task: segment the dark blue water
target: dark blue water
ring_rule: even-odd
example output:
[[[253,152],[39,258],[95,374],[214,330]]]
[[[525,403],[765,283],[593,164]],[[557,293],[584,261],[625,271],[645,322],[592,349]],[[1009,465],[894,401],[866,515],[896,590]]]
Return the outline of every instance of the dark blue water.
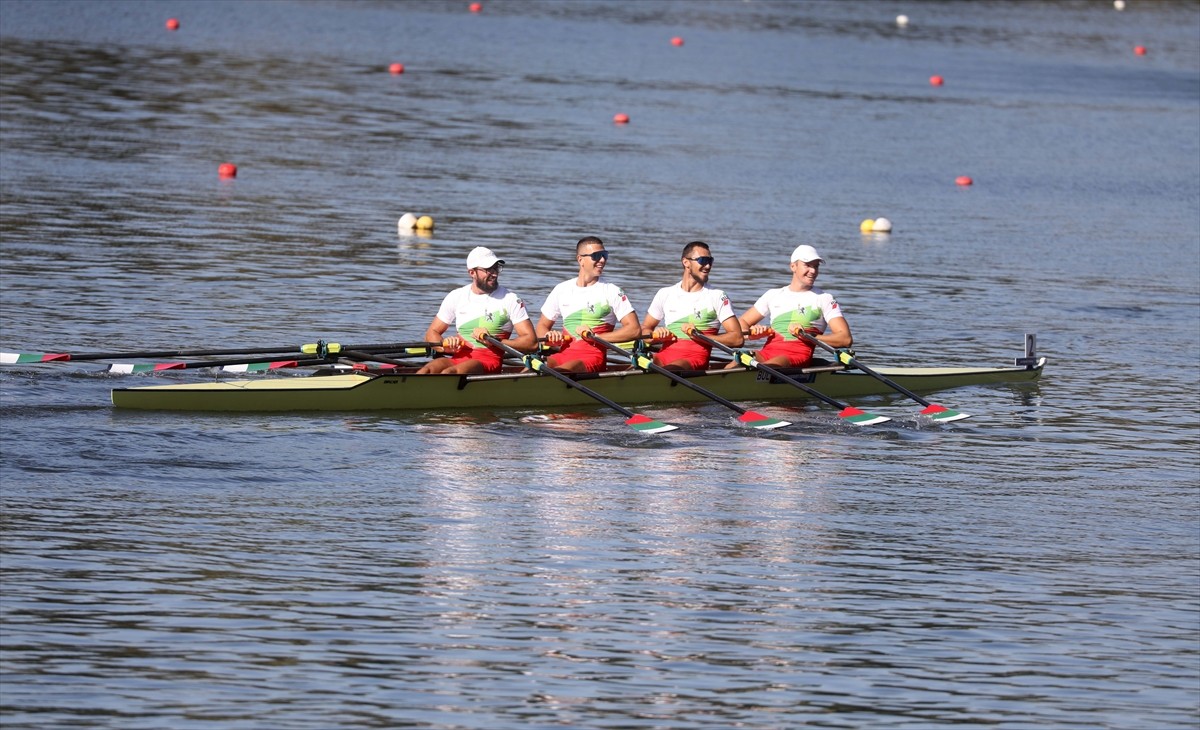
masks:
[[[1200,720],[1200,233],[1200,8],[1191,2],[957,2],[486,2],[478,15],[459,2],[0,2],[0,350],[7,352],[159,349],[418,339],[472,246],[490,245],[508,262],[503,279],[536,309],[554,284],[572,275],[576,239],[599,234],[612,252],[608,273],[643,314],[655,290],[674,281],[681,244],[703,238],[719,260],[712,275],[740,311],[787,278],[787,252],[809,242],[828,260],[819,283],[839,296],[862,356],[882,365],[1003,365],[1019,354],[1024,333],[1035,332],[1050,363],[1040,383],[948,390],[937,399],[974,416],[955,425],[931,425],[901,396],[864,399],[892,422],[856,429],[812,402],[748,404],[794,425],[766,434],[746,431],[719,405],[654,409],[681,431],[648,439],[599,408],[544,422],[541,410],[228,416],[117,412],[108,404],[111,387],[212,378],[196,371],[117,377],[87,363],[0,367],[0,709],[5,727],[221,728],[436,727],[1194,728]],[[434,217],[432,235],[396,234],[403,212]],[[892,234],[859,234],[860,220],[885,215]],[[218,179],[219,163],[237,163],[237,179]]]

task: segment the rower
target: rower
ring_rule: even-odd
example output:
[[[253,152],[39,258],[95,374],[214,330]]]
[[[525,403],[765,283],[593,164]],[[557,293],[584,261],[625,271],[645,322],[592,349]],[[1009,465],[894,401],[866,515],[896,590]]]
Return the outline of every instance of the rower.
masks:
[[[448,292],[425,334],[426,342],[442,342],[440,350],[451,357],[433,360],[418,370],[417,374],[440,373],[467,374],[497,373],[501,370],[503,353],[482,341],[485,335],[509,340],[508,345],[526,353],[536,348],[536,335],[522,299],[514,293],[499,285],[499,277],[505,263],[488,248],[476,246],[467,257],[467,271],[472,283]],[[457,324],[456,336],[442,338],[449,327]]]
[[[788,286],[768,290],[739,318],[743,331],[748,331],[751,339],[767,337],[766,345],[755,356],[758,361],[769,366],[784,367],[805,367],[813,360],[813,346],[804,340],[799,333],[806,332],[834,348],[849,348],[853,342],[852,334],[841,309],[833,295],[814,286],[823,259],[812,245],[802,244],[795,247],[790,259],[791,281]],[[769,326],[758,324],[765,319],[769,321]]]
[[[679,283],[660,289],[656,294],[642,323],[642,335],[670,343],[654,356],[655,364],[674,370],[707,370],[712,345],[692,338],[692,332],[697,331],[732,348],[740,347],[744,340],[742,329],[725,292],[708,286],[709,277],[715,260],[707,243],[693,240],[685,246],[681,255],[682,278]]]
[[[542,307],[536,330],[537,337],[548,344],[562,347],[561,351],[548,357],[546,361],[553,369],[570,372],[600,372],[606,368],[607,350],[588,339],[589,335],[612,342],[625,342],[635,339],[640,331],[637,314],[620,286],[599,280],[606,268],[609,253],[601,239],[595,236],[587,236],[578,241],[574,251],[579,270],[576,277],[562,282],[554,287]],[[561,317],[562,331],[552,329]]]

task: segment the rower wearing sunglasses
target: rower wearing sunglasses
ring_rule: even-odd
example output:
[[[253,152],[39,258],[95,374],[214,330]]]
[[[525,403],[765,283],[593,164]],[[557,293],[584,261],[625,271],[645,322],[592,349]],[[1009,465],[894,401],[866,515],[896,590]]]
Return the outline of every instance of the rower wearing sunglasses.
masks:
[[[536,347],[536,335],[524,303],[519,296],[499,285],[499,275],[505,263],[488,248],[476,246],[467,257],[467,270],[472,282],[447,294],[425,334],[425,342],[442,342],[442,351],[451,357],[433,359],[419,370],[417,374],[436,373],[475,374],[500,372],[503,352],[487,345],[483,339],[485,335],[508,340],[509,346],[526,353]],[[457,335],[443,339],[444,333],[456,323]]]
[[[612,342],[624,342],[636,338],[640,331],[637,314],[620,286],[599,280],[606,267],[609,254],[600,238],[588,236],[579,240],[575,248],[578,275],[555,286],[543,304],[536,330],[537,337],[553,345],[562,345],[569,337],[573,339],[559,352],[547,358],[547,364],[558,370],[573,372],[599,372],[605,369],[607,350],[587,339],[589,335]],[[552,328],[561,317],[562,332]]]
[[[670,343],[654,356],[654,361],[661,366],[676,370],[702,370],[708,367],[712,345],[691,339],[692,332],[699,332],[731,348],[739,348],[744,340],[740,324],[724,291],[708,287],[709,276],[714,260],[709,246],[701,241],[692,241],[685,246],[681,259],[683,273],[680,283],[660,289],[656,294],[642,323],[642,335]]]

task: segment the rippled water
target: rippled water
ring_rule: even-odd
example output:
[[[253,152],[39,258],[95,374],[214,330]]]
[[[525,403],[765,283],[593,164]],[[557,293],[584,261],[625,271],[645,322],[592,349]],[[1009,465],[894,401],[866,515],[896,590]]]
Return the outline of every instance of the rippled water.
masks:
[[[974,415],[956,425],[930,425],[900,396],[864,399],[893,422],[857,429],[811,402],[749,404],[794,422],[787,430],[746,432],[718,405],[654,409],[682,429],[666,437],[641,437],[604,409],[543,423],[533,410],[434,413],[190,415],[113,411],[111,387],[213,377],[194,371],[115,377],[85,363],[0,368],[0,709],[5,727],[223,728],[432,727],[1194,728],[1200,721],[1200,365],[1200,9],[1192,2],[981,2],[487,2],[477,15],[458,2],[0,3],[0,350],[131,350],[418,338],[472,245],[491,245],[509,262],[504,280],[534,306],[573,269],[573,241],[595,233],[613,250],[609,273],[642,313],[686,240],[707,239],[719,261],[713,275],[740,311],[786,278],[786,252],[804,240],[830,260],[820,278],[847,310],[859,354],[884,364],[1007,364],[1032,331],[1051,362],[1039,383],[949,390],[937,399]],[[396,235],[402,212],[434,216],[432,236]],[[858,234],[858,221],[885,214],[896,226],[891,236]],[[223,161],[239,164],[235,181],[216,178]]]

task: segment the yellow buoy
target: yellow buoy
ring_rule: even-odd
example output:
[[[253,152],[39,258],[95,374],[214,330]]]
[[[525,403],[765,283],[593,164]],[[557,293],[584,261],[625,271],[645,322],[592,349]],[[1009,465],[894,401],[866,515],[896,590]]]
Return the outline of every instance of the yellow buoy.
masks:
[[[419,217],[416,222],[415,227],[419,230],[432,230],[434,227],[434,220],[429,216],[425,215]]]
[[[860,227],[860,231],[864,233],[868,233],[872,231],[874,226],[874,219],[866,219],[861,222]]]

